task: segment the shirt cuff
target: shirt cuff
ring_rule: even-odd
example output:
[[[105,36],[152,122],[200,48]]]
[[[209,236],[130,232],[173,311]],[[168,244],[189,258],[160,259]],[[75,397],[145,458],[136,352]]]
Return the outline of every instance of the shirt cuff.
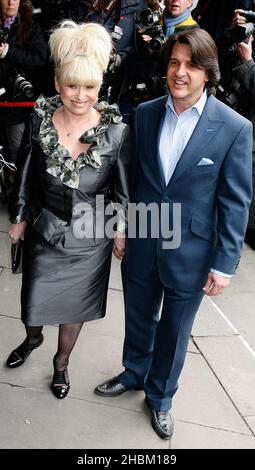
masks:
[[[7,55],[9,49],[9,45],[10,44],[6,43],[2,53],[1,53],[0,57],[1,59],[5,58],[6,54]]]
[[[117,232],[119,232],[125,235],[126,231],[126,223],[122,220],[118,220],[117,227]]]
[[[212,269],[211,267],[210,272],[212,272],[221,276],[228,278],[232,278],[234,275],[227,274],[217,270],[216,271],[213,267]]]

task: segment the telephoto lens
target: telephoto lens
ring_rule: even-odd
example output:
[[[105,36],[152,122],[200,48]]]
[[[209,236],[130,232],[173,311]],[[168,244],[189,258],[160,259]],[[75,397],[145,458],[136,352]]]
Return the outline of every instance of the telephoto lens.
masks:
[[[14,94],[15,96],[24,95],[28,98],[32,98],[34,95],[34,90],[32,85],[25,77],[20,74],[17,74],[14,83]]]
[[[239,16],[244,16],[246,18],[247,22],[255,23],[255,12],[251,11],[249,11],[243,10],[245,11],[238,13],[241,15]]]

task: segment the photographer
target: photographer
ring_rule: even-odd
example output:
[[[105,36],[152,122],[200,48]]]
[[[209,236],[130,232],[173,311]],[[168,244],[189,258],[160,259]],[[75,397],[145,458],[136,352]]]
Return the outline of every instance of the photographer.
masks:
[[[222,46],[222,41],[225,45],[226,38],[225,34],[225,30],[230,24],[232,20],[234,10],[241,8],[246,10],[250,9],[252,2],[251,0],[199,0],[196,6],[193,11],[193,17],[198,23],[201,28],[206,30],[213,38],[216,42],[218,49]]]
[[[219,63],[221,75],[221,84],[223,84],[224,88],[228,88],[232,80],[232,70],[235,65],[236,59],[235,43],[229,34],[227,34],[233,18],[234,11],[238,9],[248,10],[252,9],[255,4],[255,0],[199,0],[192,13],[193,17],[198,23],[201,28],[206,30],[212,37],[215,41],[217,46]]]
[[[126,96],[121,99],[120,107],[129,117],[129,122],[131,123],[133,111],[136,106],[141,103],[158,97],[167,93],[166,85],[161,73],[159,60],[160,50],[166,39],[170,36],[177,32],[198,27],[198,25],[193,19],[191,15],[192,0],[165,0],[165,7],[162,11],[162,5],[156,0],[149,0],[148,3],[150,9],[143,12],[138,16],[136,21],[137,25],[135,32],[135,51],[128,59],[126,66],[125,79],[126,77]]]
[[[105,87],[110,86],[113,90],[112,98],[110,102],[118,101],[122,89],[123,81],[123,72],[126,61],[133,48],[134,14],[139,11],[144,10],[147,6],[147,0],[78,0],[73,2],[73,7],[72,11],[75,21],[82,22],[94,22],[99,23],[105,27],[111,34],[116,26],[120,27],[123,33],[121,38],[116,45],[114,56],[112,58],[109,71],[112,72],[107,78],[109,83],[104,85]]]
[[[237,44],[236,51],[240,60],[240,64],[233,69],[234,74],[234,78],[238,80],[242,88],[240,88],[242,100],[249,104],[246,110],[243,114],[255,125],[255,63],[253,59],[254,53],[252,46],[253,40],[253,35],[249,35],[247,42],[241,42]],[[255,129],[253,126],[253,197],[250,209],[248,225],[245,238],[246,243],[255,251]],[[242,14],[244,10],[235,10],[232,26],[243,25],[248,24],[246,19]],[[255,24],[252,25],[255,32]]]
[[[159,12],[163,14],[161,20],[163,32],[166,38],[167,38],[178,32],[182,31],[186,29],[191,29],[199,26],[196,22],[192,17],[191,12],[191,8],[194,0],[164,0],[165,7],[162,12],[161,5],[157,1],[153,0],[148,2],[152,9],[155,10],[157,6]],[[141,33],[144,40],[150,43],[153,38],[148,34],[144,34],[143,29],[140,29],[140,33]]]
[[[76,21],[81,22],[94,22],[99,23],[106,27],[111,33],[116,25],[123,29],[123,35],[118,45],[117,52],[121,60],[121,64],[123,65],[132,46],[133,33],[134,27],[134,16],[135,12],[139,12],[147,7],[147,0],[79,0],[73,3],[73,14]]]
[[[74,0],[31,0],[34,8],[34,13],[36,20],[40,25],[44,32],[47,41],[48,43],[49,38],[52,28],[56,27],[59,22],[64,19],[71,19],[73,15],[73,8],[77,2]]]
[[[163,27],[165,34],[167,37],[171,36],[175,33],[198,26],[196,22],[191,15],[191,8],[194,0],[178,0],[180,1],[172,0],[165,0],[165,8],[163,14]]]
[[[25,122],[31,110],[30,101],[32,105],[35,97],[39,90],[36,89],[38,74],[37,70],[44,65],[46,57],[46,45],[41,27],[32,20],[32,5],[30,1],[26,0],[0,0],[0,36],[1,40],[0,47],[0,86],[1,90],[0,103],[0,125],[1,141],[7,154],[8,161],[15,162],[25,126]]]

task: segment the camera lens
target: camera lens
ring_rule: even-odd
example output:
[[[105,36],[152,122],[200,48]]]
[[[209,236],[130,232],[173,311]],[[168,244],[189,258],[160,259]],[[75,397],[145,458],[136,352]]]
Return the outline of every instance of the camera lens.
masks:
[[[153,51],[157,51],[161,48],[165,41],[165,38],[163,38],[160,36],[156,37],[154,37],[150,42],[150,49]]]
[[[23,94],[28,98],[32,98],[34,94],[34,90],[32,84],[28,81],[22,75],[18,74],[16,77],[14,87],[16,96],[17,95],[19,95]]]
[[[234,41],[238,43],[242,42],[248,37],[253,34],[254,34],[255,27],[253,23],[245,23],[247,24],[237,25],[232,28],[229,28],[228,30],[228,34]]]

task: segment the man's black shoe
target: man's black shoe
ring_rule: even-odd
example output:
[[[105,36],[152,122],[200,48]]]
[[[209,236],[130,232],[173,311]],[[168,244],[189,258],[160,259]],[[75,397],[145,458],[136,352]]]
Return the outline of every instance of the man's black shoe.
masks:
[[[160,438],[165,439],[171,439],[173,432],[174,427],[173,420],[171,416],[169,411],[162,411],[162,412],[154,410],[151,410],[151,423],[153,428]]]
[[[119,382],[118,376],[116,376],[101,384],[96,387],[94,391],[97,394],[101,396],[110,397],[114,397],[120,395],[128,390],[131,390],[127,386]]]
[[[151,414],[151,424],[153,428],[160,438],[170,440],[173,434],[174,428],[174,422],[172,417],[169,411],[158,411],[150,408],[149,404],[148,404],[147,400],[145,400],[148,407],[149,407]]]

